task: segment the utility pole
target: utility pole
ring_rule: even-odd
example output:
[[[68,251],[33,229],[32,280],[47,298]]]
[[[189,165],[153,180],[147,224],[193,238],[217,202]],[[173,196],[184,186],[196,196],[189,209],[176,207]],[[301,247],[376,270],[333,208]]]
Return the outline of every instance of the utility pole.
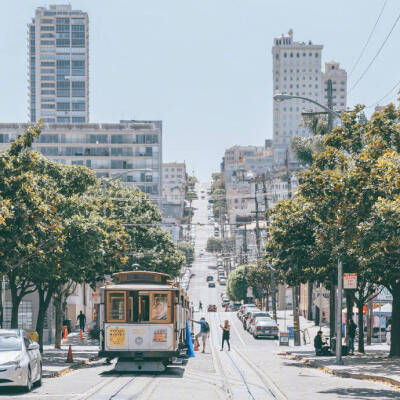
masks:
[[[331,110],[333,110],[333,94],[332,81],[330,78],[327,82],[327,90],[328,108]],[[332,131],[333,127],[333,119],[334,115],[330,112],[329,114],[328,112],[328,133],[330,133]]]
[[[342,276],[342,271],[343,267],[342,262],[339,258],[338,263],[338,277],[341,277],[338,281],[337,300],[337,305],[336,312],[337,310],[336,321],[336,364],[341,365],[343,364],[342,357],[342,289],[343,285]],[[359,328],[362,329],[362,327]]]
[[[247,264],[248,260],[247,253],[248,253],[247,242],[247,226],[245,222],[244,227],[244,240],[243,244],[244,260],[244,264]]]
[[[298,302],[298,285],[294,285],[292,288],[292,300],[293,316],[294,338],[294,346],[301,346],[300,331],[299,315]],[[291,199],[292,197],[292,193],[291,178],[289,164],[289,151],[290,150],[286,149],[286,160],[285,158],[286,171],[288,190],[288,198]]]
[[[277,317],[276,296],[276,288],[275,275],[273,267],[269,264],[268,265],[270,271],[271,289],[272,308],[273,316],[273,320],[277,321]],[[268,197],[266,179],[266,175],[264,172],[262,175],[262,185],[263,189],[264,205],[266,222],[267,232],[269,228],[269,210]]]
[[[257,258],[261,256],[262,252],[261,251],[261,239],[260,235],[259,218],[259,205],[257,196],[258,192],[258,182],[259,181],[255,180],[255,194],[254,198],[255,202],[255,215],[256,221],[255,234],[256,238]]]

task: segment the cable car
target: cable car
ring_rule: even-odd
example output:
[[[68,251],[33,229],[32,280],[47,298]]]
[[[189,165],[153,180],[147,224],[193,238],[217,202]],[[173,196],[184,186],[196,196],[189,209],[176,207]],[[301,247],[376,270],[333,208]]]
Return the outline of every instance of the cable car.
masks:
[[[168,274],[148,271],[130,271],[113,274],[113,284],[106,285],[100,289],[101,302],[100,307],[100,346],[99,357],[119,358],[114,370],[121,371],[153,371],[160,372],[165,371],[166,366],[172,363],[186,352],[186,323],[191,317],[191,312],[188,296]]]

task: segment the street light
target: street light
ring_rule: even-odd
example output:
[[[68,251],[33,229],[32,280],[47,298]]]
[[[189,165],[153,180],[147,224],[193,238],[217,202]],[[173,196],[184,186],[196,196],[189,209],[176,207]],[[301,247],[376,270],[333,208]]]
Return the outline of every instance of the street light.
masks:
[[[280,102],[287,100],[294,99],[300,99],[314,104],[325,110],[326,112],[331,114],[339,118],[341,118],[341,114],[329,108],[324,105],[317,102],[312,99],[300,96],[291,95],[285,94],[276,94],[272,97],[275,101]]]
[[[338,284],[336,318],[336,362],[339,366],[343,364],[342,357],[342,332],[341,328],[342,318],[342,298],[343,276],[343,269],[342,262],[339,257],[338,264]],[[280,102],[287,100],[294,99],[300,99],[314,104],[325,110],[329,114],[336,117],[341,118],[341,114],[328,107],[317,102],[312,99],[304,97],[285,94],[276,94],[272,97],[275,101]],[[328,118],[328,131],[330,132],[332,129],[332,118]],[[328,98],[328,104],[331,104],[331,100],[330,102]]]

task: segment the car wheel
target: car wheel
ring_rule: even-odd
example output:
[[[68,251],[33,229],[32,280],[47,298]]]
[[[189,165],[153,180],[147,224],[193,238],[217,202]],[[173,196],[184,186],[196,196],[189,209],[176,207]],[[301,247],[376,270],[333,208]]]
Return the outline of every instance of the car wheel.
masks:
[[[28,393],[29,392],[32,390],[32,384],[31,369],[29,368],[28,367],[27,380],[25,387],[25,389]]]
[[[39,379],[35,382],[37,383],[35,383],[37,387],[40,387],[42,384],[42,363],[40,363],[39,370]]]

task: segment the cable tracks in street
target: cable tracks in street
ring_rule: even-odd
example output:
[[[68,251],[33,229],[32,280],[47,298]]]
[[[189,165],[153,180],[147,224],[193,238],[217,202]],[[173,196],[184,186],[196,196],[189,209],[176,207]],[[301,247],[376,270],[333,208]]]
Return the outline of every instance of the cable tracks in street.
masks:
[[[135,376],[119,373],[112,378],[100,383],[94,387],[87,393],[78,399],[81,400],[93,400],[101,398],[103,400],[117,400],[122,399],[127,400],[142,399],[141,395],[147,394],[151,389],[152,393],[155,388],[152,387],[159,383],[155,379],[156,375],[135,375]],[[133,390],[131,395],[127,393],[122,394],[123,391],[127,389],[133,383],[135,383],[135,390]],[[128,378],[128,380],[124,379],[114,388],[110,389],[109,387],[114,385],[120,379],[124,377]],[[147,378],[150,378],[150,382]],[[122,397],[118,396],[122,395]]]
[[[257,376],[262,384],[262,386],[257,384],[248,382],[245,375],[243,371],[240,367],[235,359],[230,352],[226,353],[229,359],[236,370],[240,376],[247,390],[250,400],[258,400],[254,392],[254,388],[261,389],[268,394],[271,398],[281,400],[287,400],[287,398],[272,380],[272,379],[265,374],[258,365],[257,365],[246,355],[241,351],[235,348],[231,349],[235,355],[242,359],[253,373]],[[221,324],[221,317],[218,312],[218,317],[216,315],[215,318],[218,318],[220,324]],[[216,323],[214,327],[218,328],[218,324]],[[218,359],[219,354],[216,352]]]

